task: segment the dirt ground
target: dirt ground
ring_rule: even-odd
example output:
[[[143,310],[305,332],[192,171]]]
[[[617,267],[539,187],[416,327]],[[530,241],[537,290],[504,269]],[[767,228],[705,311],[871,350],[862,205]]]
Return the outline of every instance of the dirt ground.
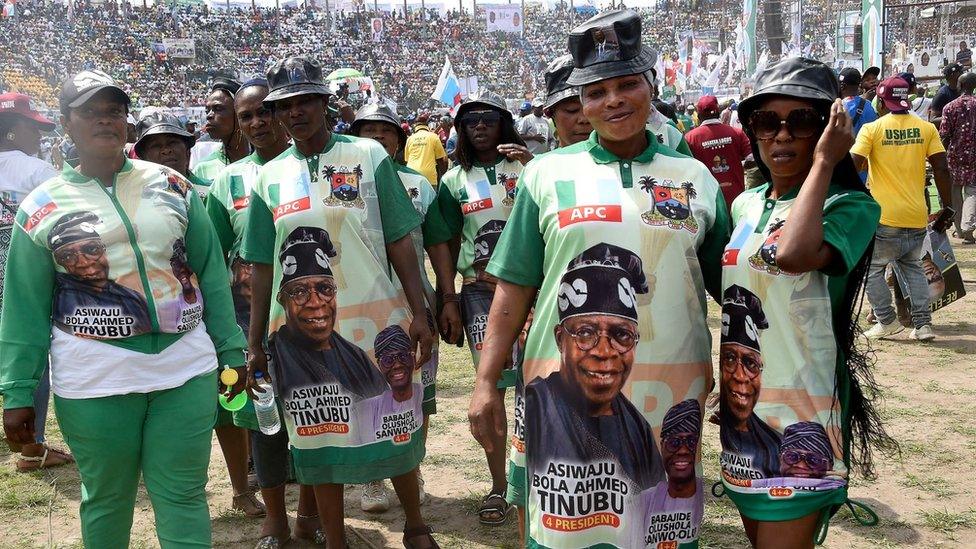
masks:
[[[833,519],[825,547],[976,547],[976,479],[973,464],[976,459],[976,313],[976,247],[953,242],[969,296],[936,314],[934,324],[939,338],[927,345],[908,340],[906,330],[894,340],[876,344],[876,377],[883,387],[883,415],[891,432],[901,444],[901,456],[880,456],[877,480],[853,479],[851,496],[871,506],[882,517],[878,527],[859,526],[844,508]],[[466,412],[473,375],[466,349],[441,347],[441,371],[438,381],[438,412],[432,419],[427,455],[422,466],[429,498],[423,510],[444,548],[516,547],[518,543],[514,519],[504,526],[491,528],[479,525],[475,510],[490,485],[483,454],[468,432]],[[81,547],[78,514],[80,488],[76,469],[68,467],[29,474],[16,473],[13,455],[0,443],[0,549],[23,547]],[[216,547],[252,547],[258,536],[260,519],[250,520],[230,510],[231,490],[217,443],[214,438],[208,492]],[[403,515],[399,506],[381,515],[367,515],[359,510],[359,487],[351,487],[346,496],[348,539],[352,547],[401,547]],[[708,496],[701,542],[703,548],[735,548],[748,546],[732,502]],[[140,490],[132,533],[132,547],[156,547],[151,506],[144,490]],[[702,462],[708,486],[718,478],[718,428],[706,422]],[[62,440],[52,413],[48,426],[48,440],[57,444]],[[292,520],[297,502],[297,487],[291,486],[288,493]],[[718,329],[717,307],[712,303],[709,320],[713,331]]]

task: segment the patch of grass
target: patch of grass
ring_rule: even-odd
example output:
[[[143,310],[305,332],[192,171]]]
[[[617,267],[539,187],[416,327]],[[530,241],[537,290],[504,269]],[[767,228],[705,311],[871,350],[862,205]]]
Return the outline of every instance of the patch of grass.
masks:
[[[917,488],[934,496],[939,497],[948,497],[957,493],[951,488],[952,484],[946,479],[939,477],[922,477],[909,473],[899,484],[906,487],[913,488]]]
[[[961,423],[957,423],[949,427],[951,431],[957,434],[972,438],[976,437],[976,427],[967,424]]]
[[[947,510],[922,511],[920,515],[923,525],[928,528],[948,535],[954,532],[960,528],[969,528],[976,527],[976,512],[972,509],[965,512],[954,512]]]
[[[54,494],[54,488],[46,483],[40,473],[32,473],[26,474],[13,471],[4,467],[0,472],[0,509],[7,510],[13,510],[30,509],[40,507],[46,507]]]

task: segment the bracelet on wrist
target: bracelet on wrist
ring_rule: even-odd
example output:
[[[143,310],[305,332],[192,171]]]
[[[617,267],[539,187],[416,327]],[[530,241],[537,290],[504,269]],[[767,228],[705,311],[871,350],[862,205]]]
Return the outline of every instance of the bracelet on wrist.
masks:
[[[454,293],[446,293],[442,295],[442,299],[444,303],[459,303],[459,298],[458,294]]]

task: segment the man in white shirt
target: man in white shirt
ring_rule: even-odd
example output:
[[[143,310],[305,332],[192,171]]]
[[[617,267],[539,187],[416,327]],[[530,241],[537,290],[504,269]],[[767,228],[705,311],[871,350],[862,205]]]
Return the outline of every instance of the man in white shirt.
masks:
[[[518,120],[516,129],[525,142],[528,149],[534,155],[542,154],[549,151],[553,136],[549,122],[543,115],[544,102],[538,98],[532,101],[532,111]]]

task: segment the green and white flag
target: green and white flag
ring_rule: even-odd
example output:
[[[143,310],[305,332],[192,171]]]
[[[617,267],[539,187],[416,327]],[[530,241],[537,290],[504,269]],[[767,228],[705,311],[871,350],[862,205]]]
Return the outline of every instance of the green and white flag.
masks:
[[[744,55],[746,66],[746,74],[752,74],[756,67],[757,60],[756,39],[756,30],[757,8],[756,0],[743,0],[743,13],[742,17],[743,21],[744,41]]]
[[[872,66],[880,67],[882,63],[883,37],[881,26],[883,0],[862,0],[862,71]]]

